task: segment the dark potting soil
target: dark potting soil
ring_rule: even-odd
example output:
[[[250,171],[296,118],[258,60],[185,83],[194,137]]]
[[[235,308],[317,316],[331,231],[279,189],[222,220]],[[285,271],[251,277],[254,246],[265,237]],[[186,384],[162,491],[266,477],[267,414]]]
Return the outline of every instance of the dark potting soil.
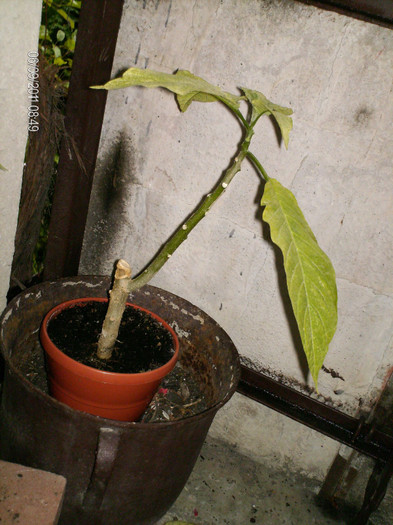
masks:
[[[172,371],[163,380],[159,388],[140,420],[147,423],[173,421],[185,418],[202,412],[208,408],[209,404],[201,386],[196,380],[195,375],[192,371],[184,369],[179,361]]]
[[[96,354],[98,340],[107,308],[107,303],[91,302],[84,305],[78,305],[61,311],[56,317],[52,318],[48,325],[48,335],[56,346],[71,358],[88,366],[109,372],[124,373],[140,373],[158,368],[168,362],[174,354],[173,340],[171,336],[162,324],[145,312],[131,307],[126,307],[120,326],[118,338],[111,358],[107,360],[99,359]]]

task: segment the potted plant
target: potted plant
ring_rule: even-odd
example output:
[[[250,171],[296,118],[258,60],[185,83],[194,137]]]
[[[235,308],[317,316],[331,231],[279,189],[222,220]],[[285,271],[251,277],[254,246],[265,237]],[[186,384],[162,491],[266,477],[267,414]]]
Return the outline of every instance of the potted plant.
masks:
[[[337,321],[337,293],[334,269],[329,259],[319,246],[315,237],[304,217],[293,194],[276,180],[268,176],[261,163],[250,150],[250,146],[256,124],[263,115],[273,117],[279,126],[284,143],[287,148],[292,127],[292,110],[270,102],[261,92],[247,88],[241,88],[242,96],[233,95],[184,70],[178,70],[174,75],[138,68],[131,68],[120,77],[94,88],[111,90],[137,86],[152,88],[163,88],[174,93],[181,112],[185,112],[192,102],[221,102],[229,109],[243,127],[243,138],[233,162],[225,172],[212,192],[205,197],[195,212],[189,217],[184,222],[167,242],[149,266],[139,275],[130,281],[129,288],[131,292],[147,283],[152,278],[210,209],[213,204],[223,193],[241,167],[243,161],[248,158],[265,182],[261,206],[265,208],[262,217],[270,226],[271,239],[280,249],[283,255],[288,291],[310,371],[316,387],[318,387],[318,375],[327,352],[329,344],[335,332]],[[240,110],[240,102],[247,102],[246,112]]]
[[[52,395],[72,408],[110,419],[124,421],[136,421],[145,410],[163,379],[175,366],[179,352],[179,342],[175,332],[162,318],[146,309],[126,302],[129,294],[128,286],[131,276],[131,269],[125,261],[119,260],[117,265],[109,301],[103,298],[79,298],[70,300],[57,305],[47,313],[41,326],[40,335],[42,345],[46,353],[50,390]]]
[[[65,456],[59,465],[54,457],[37,465],[33,463],[38,454],[24,443],[30,439],[16,437],[21,425],[30,436],[42,432],[36,420],[50,420],[50,436],[57,443],[60,436],[69,441],[70,427],[74,442],[83,449],[84,461],[78,480],[70,485],[64,520],[73,520],[77,514],[79,522],[104,522],[105,517],[116,515],[116,523],[139,523],[154,523],[169,507],[180,491],[192,469],[207,431],[217,409],[232,395],[239,377],[239,366],[236,352],[230,339],[205,313],[167,292],[157,291],[147,284],[205,215],[231,182],[246,158],[251,161],[266,182],[261,203],[264,208],[263,219],[269,224],[272,239],[282,250],[289,294],[312,377],[317,387],[318,375],[336,327],[337,317],[337,296],[334,270],[329,259],[319,246],[292,193],[268,175],[250,148],[255,126],[263,115],[272,116],[278,125],[286,148],[292,127],[291,110],[272,103],[260,92],[242,87],[242,95],[233,95],[186,71],[177,71],[174,75],[131,67],[121,77],[94,88],[115,89],[137,86],[166,89],[175,93],[180,110],[185,111],[192,102],[221,102],[232,112],[243,128],[244,134],[236,156],[214,188],[164,245],[152,262],[138,275],[125,281],[122,305],[113,324],[118,325],[127,296],[131,295],[135,303],[155,311],[165,319],[171,319],[181,337],[181,359],[188,365],[194,365],[213,401],[213,406],[197,415],[173,423],[153,424],[113,422],[70,409],[41,392],[31,392],[29,382],[22,378],[12,361],[21,345],[21,328],[29,325],[28,334],[23,337],[23,343],[37,336],[37,327],[45,314],[60,302],[83,297],[89,291],[99,297],[105,294],[110,279],[77,277],[44,284],[37,290],[31,289],[14,301],[3,314],[2,323],[3,348],[9,366],[7,374],[9,386],[4,390],[2,427],[3,439],[9,444],[6,456],[67,475],[70,445],[45,445],[45,454],[54,456],[56,448],[62,448]],[[12,388],[15,397],[26,397],[28,390],[34,399],[27,407],[21,400],[16,408],[10,394]],[[157,481],[169,467],[172,473],[169,485],[157,487]],[[145,473],[154,458],[155,479],[146,481]],[[123,503],[114,511],[112,503],[124,491]],[[215,394],[224,386],[226,390],[220,397]],[[203,359],[195,364],[200,349]],[[18,431],[13,425],[15,418],[19,421]],[[130,472],[133,472],[133,483],[130,489]],[[29,311],[28,319],[19,312]],[[246,111],[241,111],[241,104],[246,105]],[[186,444],[184,450],[174,448]],[[118,337],[114,329],[112,339]]]

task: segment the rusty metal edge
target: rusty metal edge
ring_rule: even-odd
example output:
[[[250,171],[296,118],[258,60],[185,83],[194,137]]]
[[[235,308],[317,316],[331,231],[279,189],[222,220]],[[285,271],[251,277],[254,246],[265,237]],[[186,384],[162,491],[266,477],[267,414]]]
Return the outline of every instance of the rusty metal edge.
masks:
[[[370,424],[339,411],[273,379],[261,373],[241,365],[241,377],[237,391],[242,394],[291,418],[327,436],[351,447],[372,458],[387,461],[393,453],[393,437],[378,430]]]

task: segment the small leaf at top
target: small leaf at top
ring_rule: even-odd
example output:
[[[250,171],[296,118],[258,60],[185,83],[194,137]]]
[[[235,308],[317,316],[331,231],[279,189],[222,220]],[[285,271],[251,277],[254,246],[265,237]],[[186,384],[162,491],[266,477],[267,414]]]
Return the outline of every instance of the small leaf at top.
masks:
[[[220,88],[209,83],[201,78],[196,76],[185,70],[179,70],[174,74],[163,73],[147,69],[134,68],[130,68],[120,77],[114,79],[101,86],[91,86],[95,89],[105,89],[110,90],[123,88],[131,86],[140,86],[152,88],[162,87],[176,94],[181,111],[185,111],[193,101],[204,102],[212,102],[220,100],[233,109],[238,109],[241,98],[230,93],[224,91]]]
[[[252,121],[254,121],[265,113],[271,114],[275,119],[280,128],[285,147],[288,148],[289,138],[289,134],[293,126],[293,122],[290,116],[293,112],[291,109],[270,102],[261,92],[242,87],[241,89],[252,106],[253,110],[252,115]]]
[[[274,243],[278,245],[283,254],[288,291],[312,377],[317,388],[318,382],[318,375],[327,352],[329,344],[335,332],[337,323],[337,293],[334,269],[329,259],[319,246],[313,233],[305,219],[293,194],[274,179],[269,179],[265,186],[264,192],[261,203],[265,207],[263,218],[270,226],[271,237]]]

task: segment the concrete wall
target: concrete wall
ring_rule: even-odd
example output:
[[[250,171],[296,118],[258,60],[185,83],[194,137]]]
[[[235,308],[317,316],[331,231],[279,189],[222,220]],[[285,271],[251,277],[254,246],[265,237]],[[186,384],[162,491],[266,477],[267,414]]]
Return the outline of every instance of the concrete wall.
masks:
[[[0,87],[0,164],[6,167],[7,171],[0,171],[0,241],[1,248],[0,255],[0,311],[5,307],[14,248],[14,241],[17,221],[24,160],[28,129],[28,108],[32,102],[28,100],[27,92],[28,84],[28,66],[27,61],[29,52],[38,52],[38,36],[41,16],[42,0],[1,0],[0,5],[0,64],[1,68]]]
[[[112,76],[133,65],[170,72],[183,67],[233,92],[241,85],[262,91],[267,97],[294,110],[294,127],[288,152],[278,146],[274,128],[268,119],[259,123],[252,151],[259,157],[268,173],[292,189],[323,249],[329,254],[337,271],[339,297],[339,326],[320,377],[320,399],[353,413],[375,396],[393,362],[393,243],[392,162],[393,140],[390,132],[393,113],[392,85],[393,55],[393,34],[391,30],[288,0],[250,0],[148,1],[126,0]],[[227,111],[218,105],[195,104],[184,114],[180,114],[170,93],[134,88],[109,94],[81,266],[81,273],[110,273],[115,258],[126,257],[136,273],[146,265],[164,240],[214,185],[220,173],[226,168],[240,138],[240,129]],[[262,191],[255,171],[246,164],[221,200],[152,282],[188,299],[216,319],[230,335],[247,362],[303,389],[311,384],[297,338],[293,336],[281,271],[277,273],[275,250],[266,239],[266,228],[261,225],[259,202]],[[225,437],[254,456],[275,458],[323,475],[337,448],[337,444],[237,395],[218,417],[211,432]],[[246,415],[247,427],[239,428],[239,415]],[[276,444],[286,441],[287,447]]]

